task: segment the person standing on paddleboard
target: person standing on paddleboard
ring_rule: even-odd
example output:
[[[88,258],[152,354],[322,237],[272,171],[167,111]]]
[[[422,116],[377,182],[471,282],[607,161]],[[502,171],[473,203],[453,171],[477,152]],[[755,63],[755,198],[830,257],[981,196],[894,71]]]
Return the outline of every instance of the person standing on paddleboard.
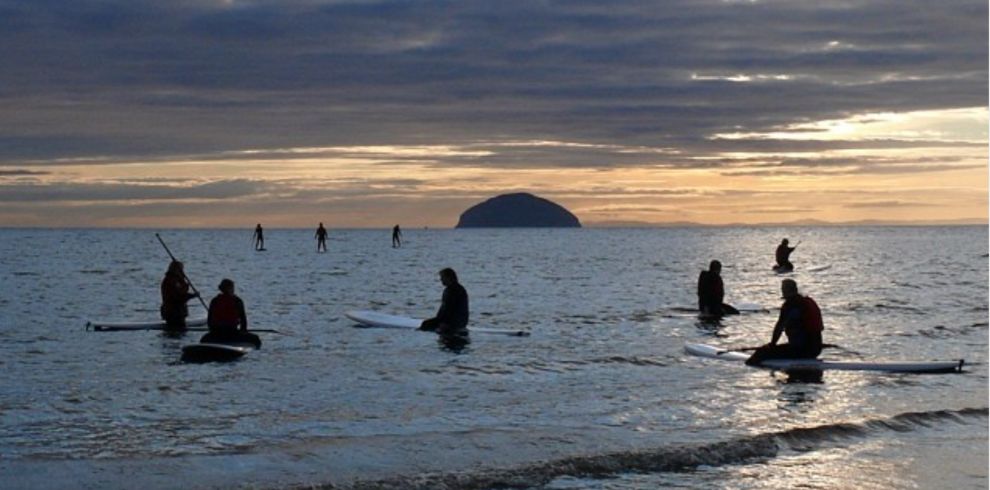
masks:
[[[212,299],[209,306],[207,322],[209,331],[200,341],[204,343],[250,343],[259,348],[261,343],[258,336],[247,331],[248,322],[243,301],[235,293],[235,285],[233,281],[225,278],[220,283],[218,287],[220,293]]]
[[[469,315],[469,301],[468,294],[463,286],[459,282],[455,271],[450,268],[445,268],[439,272],[440,281],[445,287],[442,297],[442,301],[435,317],[424,320],[420,326],[420,330],[435,331],[441,334],[451,334],[455,335],[466,334]]]
[[[731,306],[723,303],[724,297],[724,284],[720,274],[722,266],[719,260],[711,260],[708,271],[701,271],[699,275],[697,291],[699,303],[699,310],[700,314],[707,316],[719,317],[730,314],[739,314],[738,310]]]
[[[392,234],[392,247],[395,248],[401,247],[401,237],[402,233],[398,224],[393,227]]]
[[[796,282],[791,279],[784,279],[780,287],[785,301],[781,308],[780,314],[769,343],[757,349],[745,364],[757,365],[764,360],[771,359],[814,359],[820,354],[823,347],[822,337],[823,321],[820,309],[812,298],[800,294]],[[788,342],[784,344],[777,343],[782,333],[787,336]]]
[[[173,260],[169,265],[168,269],[160,285],[162,301],[160,312],[168,330],[183,330],[187,329],[185,320],[188,315],[187,302],[191,299],[199,296],[194,293],[190,293],[190,284],[184,273],[184,267],[182,262]]]
[[[265,250],[264,241],[263,229],[260,223],[258,223],[254,231],[253,236],[256,251]]]
[[[797,247],[789,247],[789,241],[785,238],[778,246],[775,252],[775,259],[777,266],[776,268],[780,270],[793,270],[794,266],[789,260],[790,255]]]
[[[326,253],[326,247],[327,231],[324,227],[323,223],[320,222],[317,230],[315,236],[318,242],[317,246],[317,250],[318,254],[321,250]]]

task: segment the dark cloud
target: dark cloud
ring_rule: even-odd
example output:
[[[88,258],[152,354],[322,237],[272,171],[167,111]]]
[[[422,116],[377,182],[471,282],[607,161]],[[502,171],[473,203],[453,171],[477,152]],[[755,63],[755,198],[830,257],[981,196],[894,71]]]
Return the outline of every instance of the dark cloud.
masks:
[[[0,169],[0,177],[12,177],[29,176],[46,175],[51,172],[43,171],[20,169]]]
[[[158,185],[152,184],[146,185],[119,183],[100,183],[96,184],[66,183],[35,185],[0,184],[0,202],[43,202],[66,201],[133,201],[216,199],[229,199],[254,195],[273,189],[269,183],[246,180],[227,180],[187,186]]]
[[[662,2],[402,1],[265,1],[239,2],[110,0],[98,2],[40,0],[29,2],[0,1],[0,163],[96,155],[113,158],[176,155],[245,149],[366,144],[468,143],[497,140],[556,140],[674,148],[696,155],[718,151],[805,151],[873,145],[901,148],[906,142],[711,141],[711,135],[737,131],[766,131],[796,123],[880,111],[892,112],[986,106],[987,75],[987,3],[968,0],[945,1],[737,2],[686,0]],[[615,154],[607,149],[549,149],[504,151],[472,162],[495,167],[552,166],[604,167],[648,164],[649,155]],[[730,81],[733,77],[751,77],[748,83]]]

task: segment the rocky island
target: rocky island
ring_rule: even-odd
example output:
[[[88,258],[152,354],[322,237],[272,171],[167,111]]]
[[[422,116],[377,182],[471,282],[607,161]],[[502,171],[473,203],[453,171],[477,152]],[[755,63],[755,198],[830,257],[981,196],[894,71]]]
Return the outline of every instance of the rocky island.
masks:
[[[461,214],[456,228],[503,227],[582,227],[576,216],[560,205],[528,193],[511,193],[497,196],[471,207]]]

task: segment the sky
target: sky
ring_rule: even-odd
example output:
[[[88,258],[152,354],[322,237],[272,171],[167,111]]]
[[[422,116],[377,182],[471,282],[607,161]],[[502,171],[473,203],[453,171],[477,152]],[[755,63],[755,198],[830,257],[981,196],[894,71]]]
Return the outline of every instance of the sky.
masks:
[[[744,224],[817,221],[986,222],[988,214],[988,3],[984,0],[817,0],[519,1],[153,0],[0,0],[0,226],[170,227],[310,227],[321,221],[329,227],[452,227],[463,210],[497,194],[527,191],[566,206],[587,226],[685,223]]]

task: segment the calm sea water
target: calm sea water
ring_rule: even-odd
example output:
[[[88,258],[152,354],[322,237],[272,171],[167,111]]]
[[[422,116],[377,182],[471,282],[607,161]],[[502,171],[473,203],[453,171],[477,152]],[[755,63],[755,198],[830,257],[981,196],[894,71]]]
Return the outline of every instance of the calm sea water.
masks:
[[[367,488],[532,488],[565,489],[734,488],[986,488],[988,449],[988,231],[986,227],[833,228],[829,227],[614,230],[404,230],[406,245],[393,250],[388,230],[331,230],[329,253],[316,254],[312,230],[267,230],[267,252],[252,251],[250,230],[162,230],[162,235],[203,293],[211,297],[220,278],[234,278],[254,328],[278,329],[283,335],[263,334],[264,347],[234,363],[194,365],[179,363],[181,346],[198,340],[198,333],[172,339],[156,332],[91,332],[83,328],[88,319],[155,319],[167,257],[150,230],[0,230],[0,488],[137,488],[292,487],[304,485]],[[934,375],[828,372],[819,380],[805,380],[729,362],[688,357],[682,351],[687,341],[738,347],[766,342],[779,304],[779,277],[769,271],[774,248],[783,236],[802,243],[792,257],[801,290],[818,300],[826,319],[826,341],[844,347],[825,351],[824,357],[847,360],[967,360],[963,374]],[[357,328],[342,315],[349,309],[373,309],[423,318],[434,312],[442,290],[435,273],[446,266],[456,268],[471,297],[472,325],[532,330],[528,339],[474,334],[465,350],[450,350],[428,333]],[[772,312],[733,317],[712,325],[691,315],[697,273],[714,257],[722,261],[728,301],[765,304]]]

